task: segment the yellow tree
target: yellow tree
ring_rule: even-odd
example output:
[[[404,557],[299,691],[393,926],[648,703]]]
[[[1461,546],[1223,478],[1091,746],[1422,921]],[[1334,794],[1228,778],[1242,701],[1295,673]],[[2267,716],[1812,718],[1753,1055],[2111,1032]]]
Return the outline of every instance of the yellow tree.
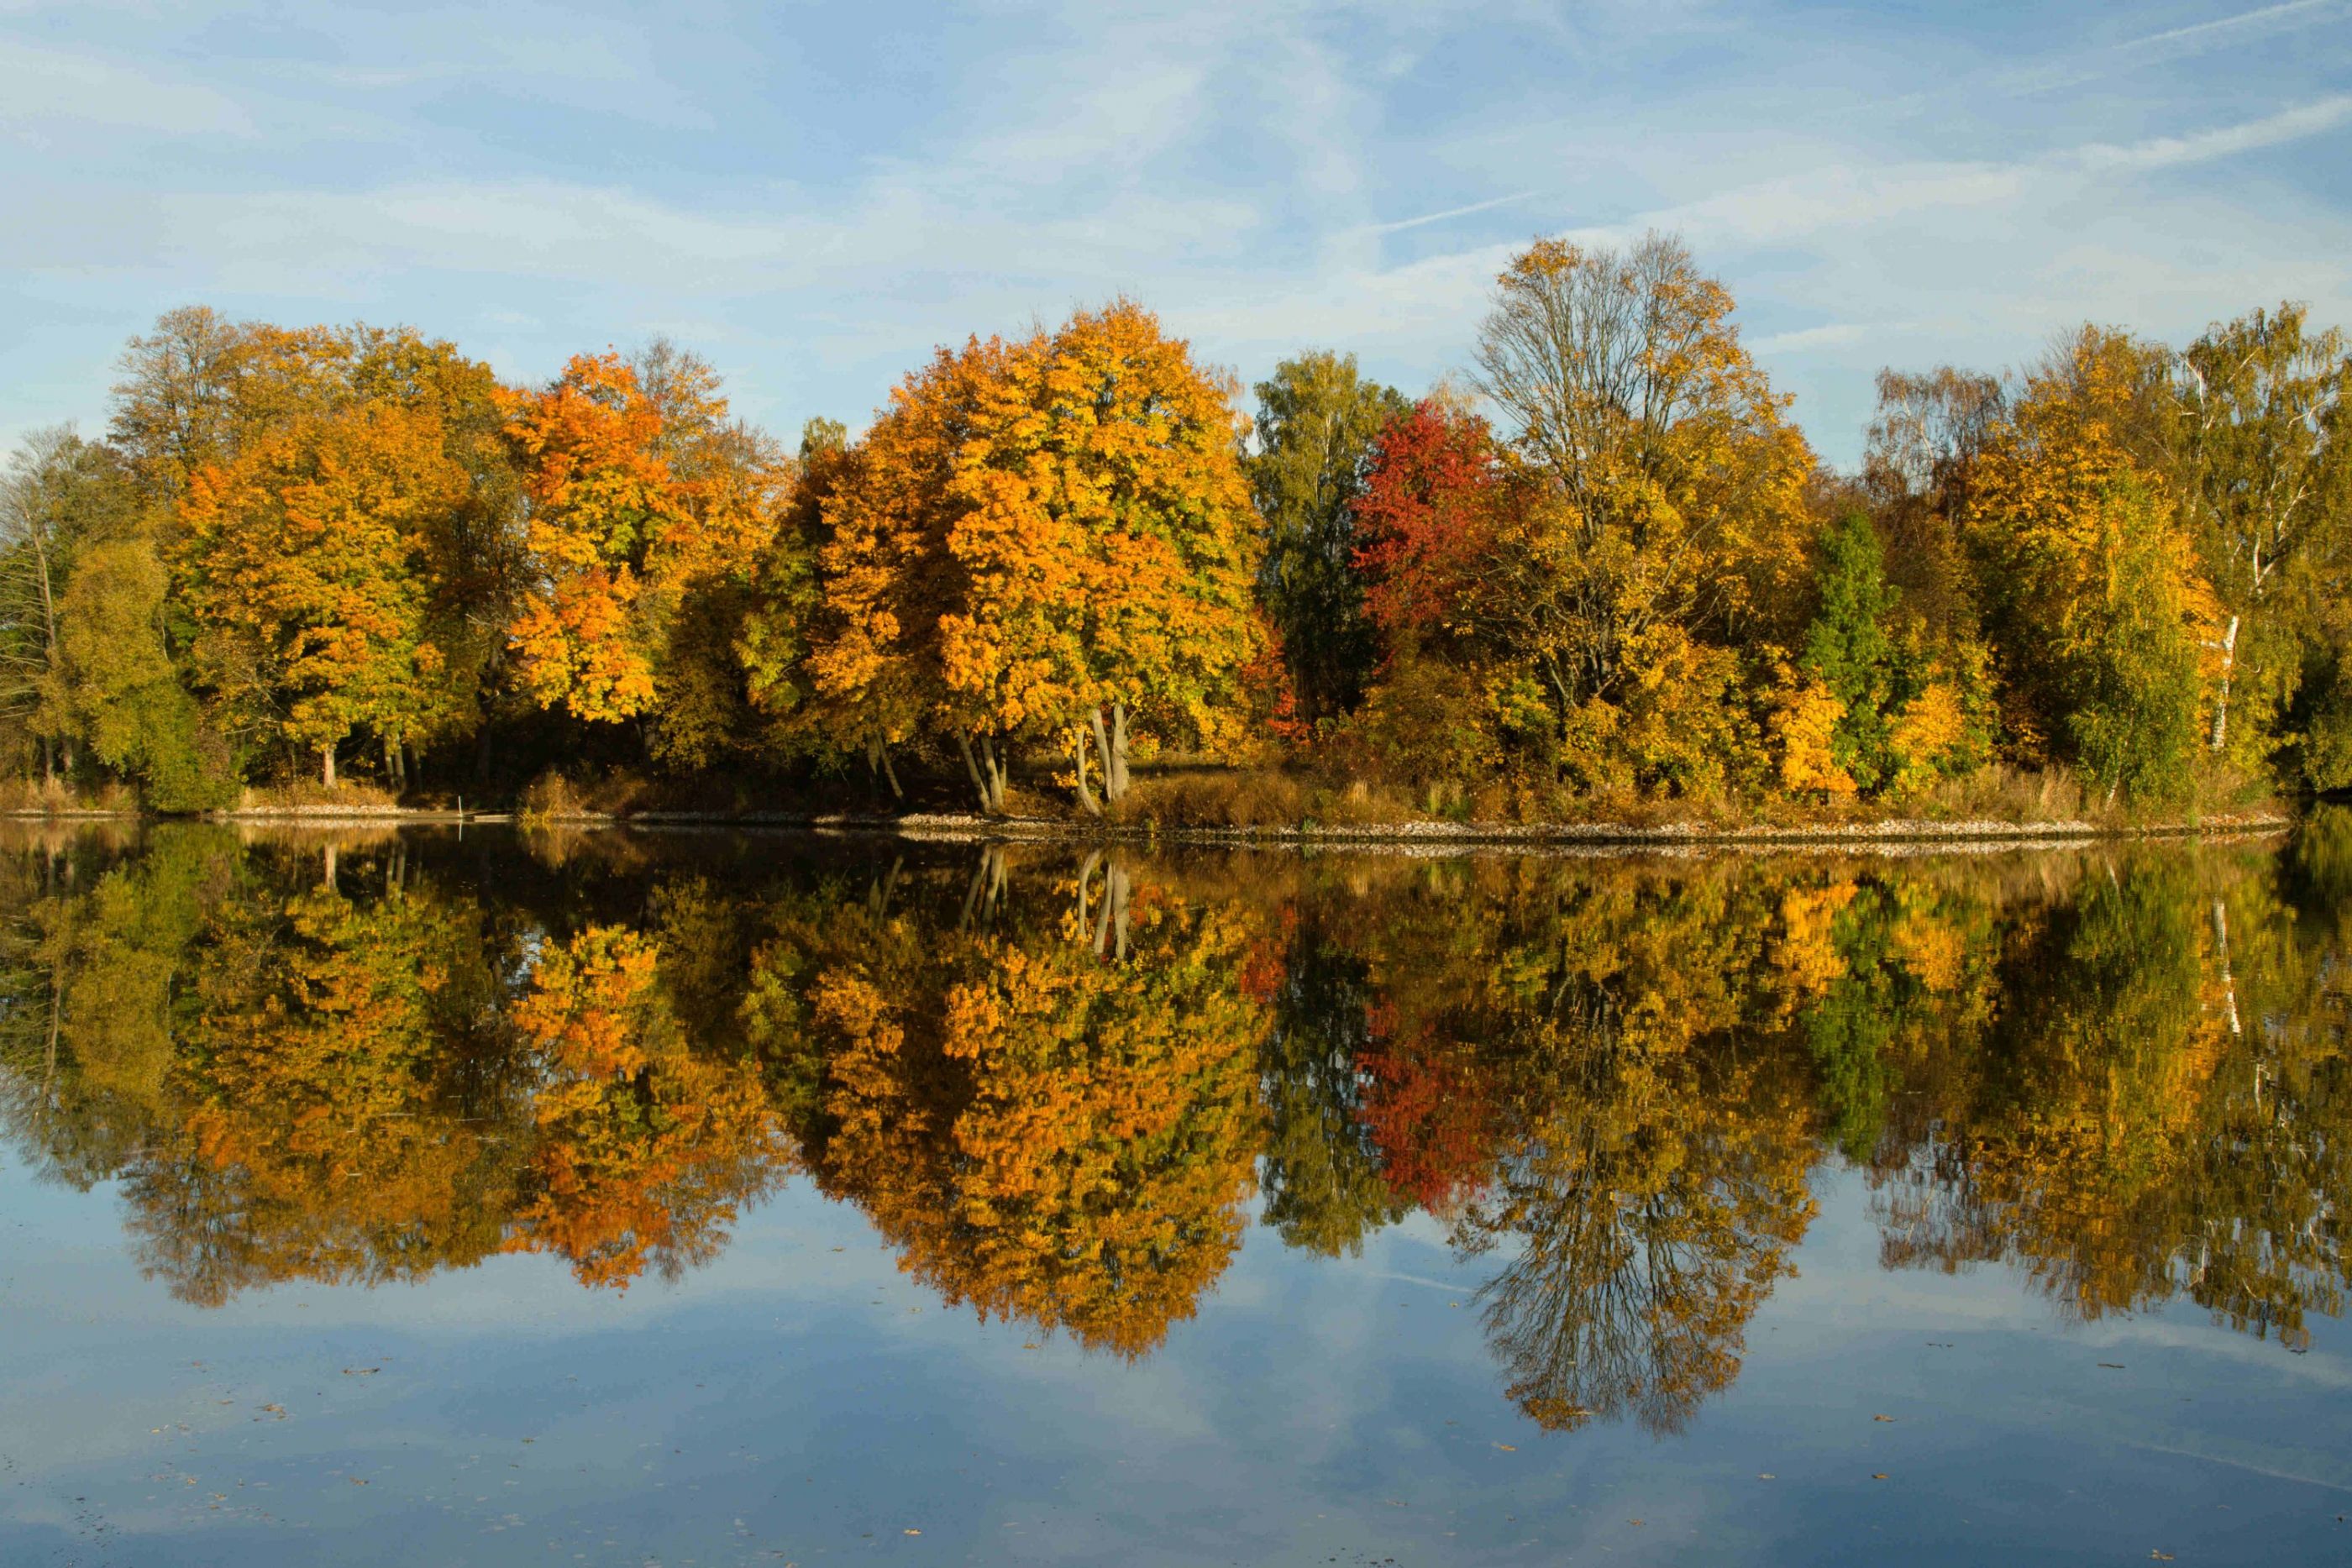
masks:
[[[259,436],[227,464],[195,469],[179,507],[175,562],[182,597],[197,629],[194,658],[203,685],[286,740],[320,755],[325,782],[336,781],[336,747],[358,727],[389,736],[434,728],[447,703],[444,653],[427,635],[428,585],[423,568],[427,534],[440,517],[465,504],[466,475],[446,455],[440,421],[423,412],[372,402],[332,414],[300,416]]]
[[[1502,706],[1538,715],[1549,760],[1601,783],[1630,765],[1637,784],[1708,794],[1727,783],[1727,768],[1754,762],[1753,728],[1739,722],[1738,647],[1762,639],[1789,641],[1799,623],[1813,523],[1805,495],[1814,459],[1732,325],[1730,294],[1699,272],[1680,242],[1653,235],[1622,253],[1541,241],[1516,257],[1501,276],[1477,344],[1478,374],[1508,440],[1501,505],[1486,549],[1458,552],[1442,619],[1494,674]]]
[[[1248,494],[1238,465],[1232,383],[1205,374],[1147,310],[1123,300],[1015,344],[973,341],[905,382],[842,478],[829,509],[827,617],[811,663],[817,691],[845,712],[857,739],[898,740],[920,728],[955,739],[988,810],[1003,804],[1003,746],[1016,739],[1070,741],[1082,800],[1092,805],[1083,737],[1090,733],[1108,794],[1125,791],[1129,708],[1169,735],[1215,740],[1231,709],[1238,672],[1264,645],[1250,596],[1257,548]]]
[[[2206,643],[2219,647],[2221,612],[2169,486],[2133,457],[2128,446],[2155,358],[2122,335],[2087,328],[2071,347],[2029,381],[2025,394],[1992,433],[1976,465],[1964,528],[1987,587],[1990,624],[2019,704],[2009,716],[2012,731],[2027,742],[2062,731],[2106,791],[2162,799],[2183,791],[2195,752]]]

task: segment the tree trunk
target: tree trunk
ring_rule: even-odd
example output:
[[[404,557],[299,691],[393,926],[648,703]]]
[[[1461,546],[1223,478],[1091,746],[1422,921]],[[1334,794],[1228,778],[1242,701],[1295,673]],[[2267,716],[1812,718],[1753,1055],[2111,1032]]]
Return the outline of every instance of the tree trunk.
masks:
[[[2218,753],[2223,749],[2226,737],[2227,711],[2234,664],[2234,647],[2240,625],[2239,617],[2232,616],[2221,645],[2224,657],[2210,740],[2210,749]]]
[[[980,799],[980,809],[984,815],[992,810],[989,788],[977,762],[970,737],[960,732],[958,736],[959,745],[971,782]]]
[[[322,761],[322,778],[324,786],[330,789],[335,789],[337,782],[335,747],[330,744],[320,747]]]
[[[904,793],[897,774],[887,745],[880,748],[880,760],[883,776],[888,786],[894,801],[903,802]]]
[[[1089,785],[1086,746],[1083,733],[1074,729],[1071,733],[1076,792],[1079,804],[1089,817],[1099,818],[1102,813],[1100,806],[1094,798]],[[1099,715],[1097,710],[1095,727],[1097,738],[1101,736]]]
[[[992,737],[983,734],[981,742],[981,750],[985,777],[989,810],[1001,813],[1003,808],[1006,790],[1009,755],[1001,755]]]
[[[1110,765],[1107,774],[1107,790],[1110,800],[1121,800],[1128,791],[1129,785],[1129,737],[1126,708],[1123,702],[1114,702],[1112,711]]]

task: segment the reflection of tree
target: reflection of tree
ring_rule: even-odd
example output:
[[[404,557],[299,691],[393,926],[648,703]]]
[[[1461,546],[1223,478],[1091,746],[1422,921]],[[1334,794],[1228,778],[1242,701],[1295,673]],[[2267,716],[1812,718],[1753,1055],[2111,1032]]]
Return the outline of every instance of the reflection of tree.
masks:
[[[1358,1251],[1366,1234],[1400,1218],[1407,1208],[1381,1168],[1380,1147],[1365,1119],[1363,1105],[1371,996],[1364,960],[1340,946],[1332,935],[1310,924],[1291,933],[1289,962],[1272,988],[1272,1019],[1260,1061],[1260,1091],[1267,1124],[1265,1218],[1289,1245],[1327,1255]]]
[[[2346,1152],[2352,1110],[2340,937],[2305,928],[2261,862],[2221,851],[2141,856],[2096,868],[2050,907],[2015,913],[1997,936],[2000,1008],[1956,1035],[1968,1069],[1907,1085],[1923,1124],[1879,1173],[1887,1261],[1953,1269],[1985,1259],[2023,1266],[2073,1318],[2142,1310],[2184,1296],[2236,1328],[2305,1344],[2310,1313],[2339,1314],[2351,1272],[2336,1218],[2352,1180]]]
[[[583,1282],[625,1285],[652,1261],[667,1276],[715,1255],[740,1204],[767,1189],[784,1158],[775,1122],[752,1062],[713,1061],[690,1051],[657,984],[656,944],[621,928],[599,925],[541,952],[529,993],[513,1009],[521,1040],[543,1066],[532,1110],[537,1134],[530,1166],[530,1197],[517,1211],[509,1249],[553,1251],[568,1259]]]
[[[89,845],[45,845],[37,852],[0,858],[0,906],[9,910],[0,957],[0,1119],[26,1155],[58,1179],[85,1188],[121,1169],[156,1124],[172,1054],[171,989],[177,966],[199,923],[198,891],[232,863],[232,845],[214,830],[158,829],[141,860],[110,866],[84,853]]]
[[[1814,1154],[1805,1075],[1757,1024],[1772,1013],[1768,938],[1777,911],[1769,888],[1718,869],[1693,873],[1621,866],[1597,872],[1531,865],[1432,877],[1387,897],[1365,919],[1376,1001],[1366,1115],[1391,1176],[1451,1212],[1458,1249],[1509,1260],[1484,1290],[1486,1326],[1517,1403],[1548,1427],[1632,1415],[1655,1431],[1672,1430],[1736,1375],[1744,1331],[1814,1213],[1804,1182]]]
[[[473,1262],[495,1249],[514,1173],[504,1147],[478,1124],[446,1113],[439,1078],[450,1062],[436,1002],[456,967],[479,960],[478,911],[419,892],[387,890],[359,903],[324,886],[286,896],[255,887],[216,900],[186,966],[168,1083],[173,1113],[130,1171],[127,1189],[145,1262],[192,1299],[215,1302],[248,1285],[291,1278],[374,1282]]]
[[[62,869],[32,898],[0,967],[0,1080],[11,1130],[57,1172],[82,1183],[121,1177],[141,1258],[187,1299],[217,1303],[246,1288],[295,1278],[369,1284],[468,1265],[504,1249],[558,1251],[588,1282],[624,1283],[649,1263],[669,1270],[710,1254],[740,1202],[765,1187],[782,1157],[755,1068],[720,1050],[689,1051],[655,976],[652,941],[598,926],[568,942],[546,939],[464,883],[451,890],[413,874],[397,842],[375,855],[238,853],[225,834],[163,831],[151,852],[73,887]]]
[[[709,1257],[736,1213],[795,1161],[866,1211],[910,1270],[947,1297],[1133,1355],[1150,1350],[1231,1263],[1261,1153],[1267,1222],[1287,1244],[1336,1256],[1420,1203],[1494,1268],[1485,1324],[1516,1399],[1556,1427],[1622,1416],[1670,1430],[1737,1374],[1743,1335],[1811,1218],[1804,1178],[1825,1144],[1867,1172],[1889,1267],[2017,1266],[2076,1318],[2186,1300],[2239,1328],[2301,1345],[2352,1288],[2340,1218],[2352,1173],[2352,819],[2319,815],[2290,852],[2194,846],[1918,861],[1286,862],[1197,856],[1171,868],[1104,855],[1049,876],[1003,848],[960,866],[925,856],[745,870],[765,852],[592,838],[557,865],[504,851],[454,873],[399,842],[244,846],[218,829],[158,827],[140,847],[48,841],[0,856],[0,1124],[26,1165],[79,1186],[121,1179],[141,1256],[185,1296],[211,1302],[271,1280],[404,1281],[511,1249],[555,1253],[585,1282],[615,1284]]]
[[[1778,1065],[1687,1059],[1588,1065],[1534,1127],[1524,1153],[1509,1160],[1491,1192],[1464,1218],[1458,1235],[1473,1251],[1514,1239],[1519,1249],[1484,1291],[1484,1320],[1516,1402],[1543,1426],[1562,1429],[1630,1415],[1654,1433],[1680,1430],[1704,1398],[1727,1387],[1738,1374],[1746,1324],[1782,1275],[1814,1212],[1804,1182],[1812,1159],[1809,1109]]]
[[[1125,956],[1094,940],[1102,908],[1048,926],[959,929],[855,905],[831,911],[813,964],[794,941],[781,941],[762,963],[806,973],[806,1045],[820,1060],[787,1073],[803,1086],[808,1159],[827,1191],[855,1199],[904,1256],[901,1264],[950,1301],[971,1302],[981,1313],[1066,1328],[1083,1343],[1132,1355],[1150,1350],[1228,1264],[1238,1243],[1258,1135],[1250,1066],[1263,1012],[1235,984],[1248,926],[1234,911],[1196,909],[1118,870]],[[1017,914],[1034,894],[1015,890],[1006,906]]]

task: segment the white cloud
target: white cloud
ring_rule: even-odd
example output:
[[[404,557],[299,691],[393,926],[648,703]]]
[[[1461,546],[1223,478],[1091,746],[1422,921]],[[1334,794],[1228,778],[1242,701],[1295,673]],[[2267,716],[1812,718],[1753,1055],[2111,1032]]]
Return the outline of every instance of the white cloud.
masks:
[[[38,47],[0,39],[0,125],[37,135],[50,126],[109,126],[175,135],[219,134],[251,135],[255,128],[243,108],[231,97],[204,86],[166,78],[152,69],[113,62],[89,55]]]

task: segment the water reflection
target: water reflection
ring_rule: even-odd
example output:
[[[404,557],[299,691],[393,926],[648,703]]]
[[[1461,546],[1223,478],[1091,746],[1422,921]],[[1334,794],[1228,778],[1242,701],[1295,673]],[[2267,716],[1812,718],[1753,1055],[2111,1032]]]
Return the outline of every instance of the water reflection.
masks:
[[[211,1305],[273,1282],[409,1281],[507,1252],[551,1252],[599,1289],[710,1259],[745,1208],[795,1174],[856,1207],[940,1299],[1128,1357],[1147,1356],[1215,1287],[1255,1213],[1284,1246],[1337,1255],[1418,1209],[1489,1270],[1476,1307],[1509,1397],[1548,1427],[1625,1419],[1670,1433],[1738,1375],[1745,1332],[1806,1235],[1822,1161],[1864,1171],[1889,1269],[2015,1265],[2075,1320],[2187,1299],[2235,1328],[2297,1350],[2344,1307],[2347,1170],[2347,948],[2352,821],[2326,815],[2293,842],[1890,859],[1297,859],[593,836],[562,842],[419,835],[244,841],[224,829],[163,826],[140,839],[28,837],[0,858],[0,1113],[16,1155],[73,1186],[119,1182],[141,1265],[182,1299]]]

